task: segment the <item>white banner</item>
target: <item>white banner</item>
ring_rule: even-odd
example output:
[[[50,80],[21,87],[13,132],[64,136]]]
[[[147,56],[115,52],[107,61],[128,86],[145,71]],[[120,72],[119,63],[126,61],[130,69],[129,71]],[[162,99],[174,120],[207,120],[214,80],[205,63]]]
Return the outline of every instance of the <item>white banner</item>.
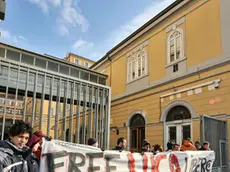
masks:
[[[50,141],[44,141],[43,144],[42,154],[40,166],[40,172],[93,172],[97,171],[104,172],[159,172],[210,172],[212,168],[213,163],[215,159],[215,153],[212,151],[198,151],[176,152],[165,152],[154,155],[151,153],[146,153],[142,154],[138,153],[132,153],[125,151],[122,152],[116,151],[107,150],[103,152],[100,149],[84,145],[69,143],[56,140]]]

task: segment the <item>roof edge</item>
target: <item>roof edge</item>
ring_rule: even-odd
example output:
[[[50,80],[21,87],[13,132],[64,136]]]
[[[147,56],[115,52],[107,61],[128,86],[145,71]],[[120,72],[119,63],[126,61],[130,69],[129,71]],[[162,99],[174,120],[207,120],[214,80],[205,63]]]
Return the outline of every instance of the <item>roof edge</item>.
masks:
[[[93,70],[93,68],[97,66],[97,65],[108,57],[110,53],[112,53],[114,51],[126,42],[143,30],[155,21],[161,17],[175,7],[179,4],[185,0],[176,0],[176,1],[172,3],[172,4],[168,6],[163,10],[147,22],[135,31],[132,33],[127,37],[119,43],[106,53],[106,55],[105,55],[93,64],[93,65],[89,68]]]

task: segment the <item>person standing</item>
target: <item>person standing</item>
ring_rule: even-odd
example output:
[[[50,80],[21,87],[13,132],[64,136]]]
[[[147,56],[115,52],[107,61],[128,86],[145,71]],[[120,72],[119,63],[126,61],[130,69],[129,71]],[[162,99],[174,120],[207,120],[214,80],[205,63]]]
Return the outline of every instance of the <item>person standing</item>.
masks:
[[[172,151],[180,151],[180,145],[178,144],[173,144],[172,149]]]
[[[197,150],[195,146],[193,144],[190,138],[187,138],[183,140],[183,144],[181,146],[180,150],[183,151],[196,151]]]
[[[97,147],[97,149],[99,145],[97,140],[94,138],[89,138],[88,141],[88,145],[90,146]]]
[[[126,139],[124,137],[120,137],[117,141],[117,146],[112,149],[113,150],[117,150],[122,151],[126,149],[127,143]]]
[[[150,142],[149,142],[146,140],[145,139],[142,145],[141,151],[142,153],[145,152],[150,152],[151,145]]]
[[[33,154],[31,149],[26,146],[26,144],[31,136],[32,134],[32,130],[31,126],[23,121],[19,121],[10,128],[9,135],[9,139],[1,141],[0,142],[0,171],[4,171],[7,170],[13,172],[38,172],[39,170],[39,164],[38,160]]]
[[[196,141],[195,144],[196,149],[199,150],[201,147],[200,142],[198,141]]]
[[[210,146],[209,142],[205,141],[203,144],[203,146],[198,150],[209,151],[210,151]]]

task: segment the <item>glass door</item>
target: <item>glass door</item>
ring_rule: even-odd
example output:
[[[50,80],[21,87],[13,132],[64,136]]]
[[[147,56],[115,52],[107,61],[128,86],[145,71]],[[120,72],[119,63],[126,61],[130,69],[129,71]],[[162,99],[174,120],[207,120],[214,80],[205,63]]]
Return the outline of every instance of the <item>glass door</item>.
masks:
[[[143,127],[139,128],[131,128],[131,151],[133,151],[137,152],[141,150],[142,143],[145,138],[145,128]]]
[[[169,126],[168,129],[168,141],[169,141],[173,144],[177,143],[177,126]]]
[[[189,137],[190,139],[191,137],[191,124],[189,123],[185,123],[187,124],[181,124],[167,125],[166,129],[167,131],[166,140],[167,138],[166,142],[170,141],[173,145],[174,144],[176,143],[181,145],[182,144],[182,140]]]
[[[187,125],[183,125],[181,126],[182,130],[181,129],[182,140],[187,138],[191,138],[191,125],[189,124],[185,124]]]

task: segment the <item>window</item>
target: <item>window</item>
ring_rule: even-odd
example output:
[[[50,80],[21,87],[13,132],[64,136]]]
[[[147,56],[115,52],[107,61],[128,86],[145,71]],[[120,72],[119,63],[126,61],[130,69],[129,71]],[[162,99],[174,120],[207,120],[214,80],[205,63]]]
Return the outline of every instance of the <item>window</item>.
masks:
[[[84,67],[88,68],[89,67],[89,63],[88,62],[84,62]]]
[[[75,58],[74,61],[75,64],[78,65],[79,65],[79,60]]]
[[[178,64],[174,64],[176,65],[173,65],[173,71],[174,73],[178,71]]]
[[[135,80],[137,78],[139,78],[145,75],[146,73],[147,75],[147,70],[146,66],[148,65],[146,64],[147,60],[146,53],[143,49],[142,51],[136,54],[129,58],[127,66],[128,70],[127,68],[128,77],[127,75],[127,81],[129,82]]]
[[[183,58],[183,52],[182,54],[183,50],[182,52],[183,44],[183,37],[182,30],[180,29],[176,29],[178,30],[173,31],[170,35],[168,39],[168,63],[172,63],[178,60],[179,59]]]

